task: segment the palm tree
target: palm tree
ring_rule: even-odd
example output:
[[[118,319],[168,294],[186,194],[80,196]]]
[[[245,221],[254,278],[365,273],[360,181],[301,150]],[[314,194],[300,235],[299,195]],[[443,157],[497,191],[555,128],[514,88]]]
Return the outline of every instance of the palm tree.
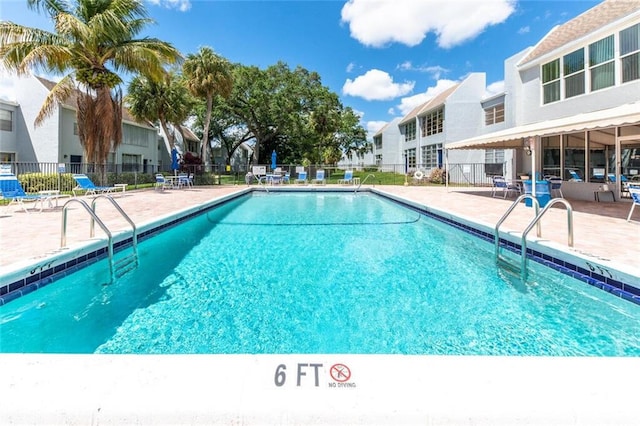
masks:
[[[10,22],[0,22],[0,59],[7,69],[23,75],[33,70],[43,70],[64,76],[50,91],[35,121],[35,125],[40,125],[54,110],[55,106],[77,91],[77,113],[79,137],[88,162],[95,162],[102,171],[102,180],[106,179],[104,167],[109,152],[122,142],[122,93],[120,87],[122,80],[118,73],[126,72],[143,73],[156,79],[161,77],[164,64],[177,62],[181,57],[178,51],[168,43],[152,38],[135,38],[145,26],[153,21],[147,17],[145,8],[140,0],[27,0],[28,6],[49,16],[54,23],[55,31],[51,32],[40,29],[26,27]]]
[[[174,72],[167,72],[161,80],[157,81],[141,75],[135,77],[128,86],[128,93],[124,100],[131,114],[138,119],[153,122],[159,121],[166,136],[171,150],[175,145],[175,129],[182,134],[182,125],[189,115],[193,105],[193,101],[187,89],[178,75]],[[173,126],[173,130],[169,129],[169,125]]]
[[[225,59],[218,55],[209,47],[201,47],[197,54],[188,54],[183,66],[183,73],[187,87],[193,95],[206,101],[206,107],[202,140],[201,155],[205,162],[205,167],[208,171],[210,163],[210,154],[209,156],[210,145],[208,137],[214,97],[220,96],[226,99],[230,96],[233,86],[233,82],[230,63]]]

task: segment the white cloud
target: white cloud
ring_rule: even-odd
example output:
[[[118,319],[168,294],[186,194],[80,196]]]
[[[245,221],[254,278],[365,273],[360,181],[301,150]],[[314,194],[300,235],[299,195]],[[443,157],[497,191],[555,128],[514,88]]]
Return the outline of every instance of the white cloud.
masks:
[[[505,85],[504,80],[500,81],[499,81],[489,84],[486,89],[485,93],[485,97],[490,97],[504,92],[505,90]]]
[[[405,61],[397,66],[397,69],[404,71],[414,71],[427,73],[431,75],[436,80],[440,78],[443,73],[447,73],[450,71],[444,67],[438,66],[429,66],[425,65],[419,66],[414,66],[411,61]]]
[[[342,22],[348,23],[352,37],[367,46],[380,47],[390,43],[399,43],[414,47],[421,43],[429,32],[437,35],[437,44],[443,48],[449,48],[463,43],[474,38],[489,26],[504,22],[515,11],[515,0],[454,1],[450,0],[379,0],[374,2],[369,0],[350,0],[343,6],[341,14]]]
[[[366,100],[389,100],[406,94],[411,92],[416,82],[395,83],[389,74],[381,70],[373,69],[368,71],[363,75],[358,76],[353,80],[347,79],[343,86],[343,94],[363,98]]]
[[[390,115],[394,116],[396,114],[395,109],[394,107],[390,107],[387,112]]]
[[[428,88],[425,92],[408,97],[402,99],[400,104],[397,107],[403,116],[407,114],[418,106],[422,104],[456,84],[456,81],[448,80],[438,80],[436,85]]]
[[[366,127],[368,134],[372,135],[374,134],[384,127],[388,122],[384,121],[370,121],[366,123]]]
[[[182,12],[185,12],[191,9],[191,4],[190,0],[146,0],[150,3],[157,6],[161,6],[168,9],[176,9]]]
[[[352,62],[348,64],[346,70],[347,73],[351,73],[355,67],[355,64]]]
[[[530,32],[530,27],[528,26],[524,26],[526,27],[522,27],[518,30],[518,34],[523,35],[521,34],[526,34]]]

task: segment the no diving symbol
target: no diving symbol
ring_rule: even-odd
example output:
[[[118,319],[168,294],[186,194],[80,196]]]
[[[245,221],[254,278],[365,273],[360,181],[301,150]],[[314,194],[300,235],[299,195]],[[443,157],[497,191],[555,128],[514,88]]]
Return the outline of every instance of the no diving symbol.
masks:
[[[330,369],[330,374],[333,379],[337,382],[345,382],[349,380],[351,375],[350,369],[346,365],[342,364],[334,364]]]

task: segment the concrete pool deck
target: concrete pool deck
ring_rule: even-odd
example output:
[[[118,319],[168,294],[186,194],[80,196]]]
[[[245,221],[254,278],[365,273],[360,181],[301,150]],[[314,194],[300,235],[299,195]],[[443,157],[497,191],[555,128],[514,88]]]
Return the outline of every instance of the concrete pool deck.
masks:
[[[640,359],[597,357],[465,357],[307,354],[291,355],[180,355],[176,356],[130,355],[55,355],[1,354],[2,376],[0,383],[0,424],[363,424],[498,425],[634,425],[639,423],[635,387],[640,379]],[[630,202],[593,203],[570,201],[574,207],[574,250],[638,274],[638,254],[640,250],[640,211],[634,212],[633,222],[626,223]],[[3,248],[0,265],[3,270],[19,263],[33,263],[59,249],[61,222],[60,208],[26,214],[11,207],[8,216],[0,208],[0,238]],[[378,190],[488,225],[493,227],[514,200],[490,197],[488,189],[425,187],[376,186]],[[137,224],[247,188],[239,185],[158,192],[152,190],[132,191],[115,199]],[[542,236],[561,246],[567,243],[566,211],[563,207],[551,209],[542,221]],[[89,239],[89,216],[76,206],[69,209],[68,242],[71,247]],[[517,208],[500,230],[520,232],[532,219],[532,209]],[[114,230],[129,228],[111,206],[102,202],[98,207],[99,216]]]

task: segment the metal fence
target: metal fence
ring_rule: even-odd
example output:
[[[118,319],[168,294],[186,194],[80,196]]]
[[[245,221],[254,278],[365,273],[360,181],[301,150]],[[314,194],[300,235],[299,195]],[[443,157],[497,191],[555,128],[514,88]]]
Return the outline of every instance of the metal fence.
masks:
[[[137,164],[117,164],[107,163],[104,167],[107,174],[108,182],[100,182],[100,171],[96,165],[87,163],[13,162],[11,163],[0,163],[1,171],[15,174],[22,183],[26,192],[34,192],[49,190],[71,191],[75,184],[71,174],[78,173],[85,173],[97,184],[112,185],[116,183],[128,183],[132,189],[155,182],[155,173],[174,173],[172,170],[161,170],[156,166]],[[353,169],[356,175],[364,176],[375,175],[367,181],[373,184],[398,185],[423,185],[444,183],[444,177],[440,180],[433,178],[442,175],[442,169],[438,175],[437,169],[429,169],[418,166],[409,168],[402,164],[360,165],[341,166],[317,164],[305,166],[297,164],[278,164],[277,167],[284,173],[288,173],[293,181],[301,168],[305,170],[309,179],[313,178],[319,169],[325,170],[325,178],[328,183],[335,183],[343,177],[345,169]],[[223,182],[238,184],[245,184],[245,177],[251,169],[252,165],[236,165],[232,166],[218,165],[183,165],[178,170],[194,175],[196,184],[219,184]],[[504,165],[488,165],[480,163],[450,164],[446,174],[451,185],[464,186],[491,186],[491,178],[504,169]],[[271,165],[265,165],[266,170],[272,171]]]

